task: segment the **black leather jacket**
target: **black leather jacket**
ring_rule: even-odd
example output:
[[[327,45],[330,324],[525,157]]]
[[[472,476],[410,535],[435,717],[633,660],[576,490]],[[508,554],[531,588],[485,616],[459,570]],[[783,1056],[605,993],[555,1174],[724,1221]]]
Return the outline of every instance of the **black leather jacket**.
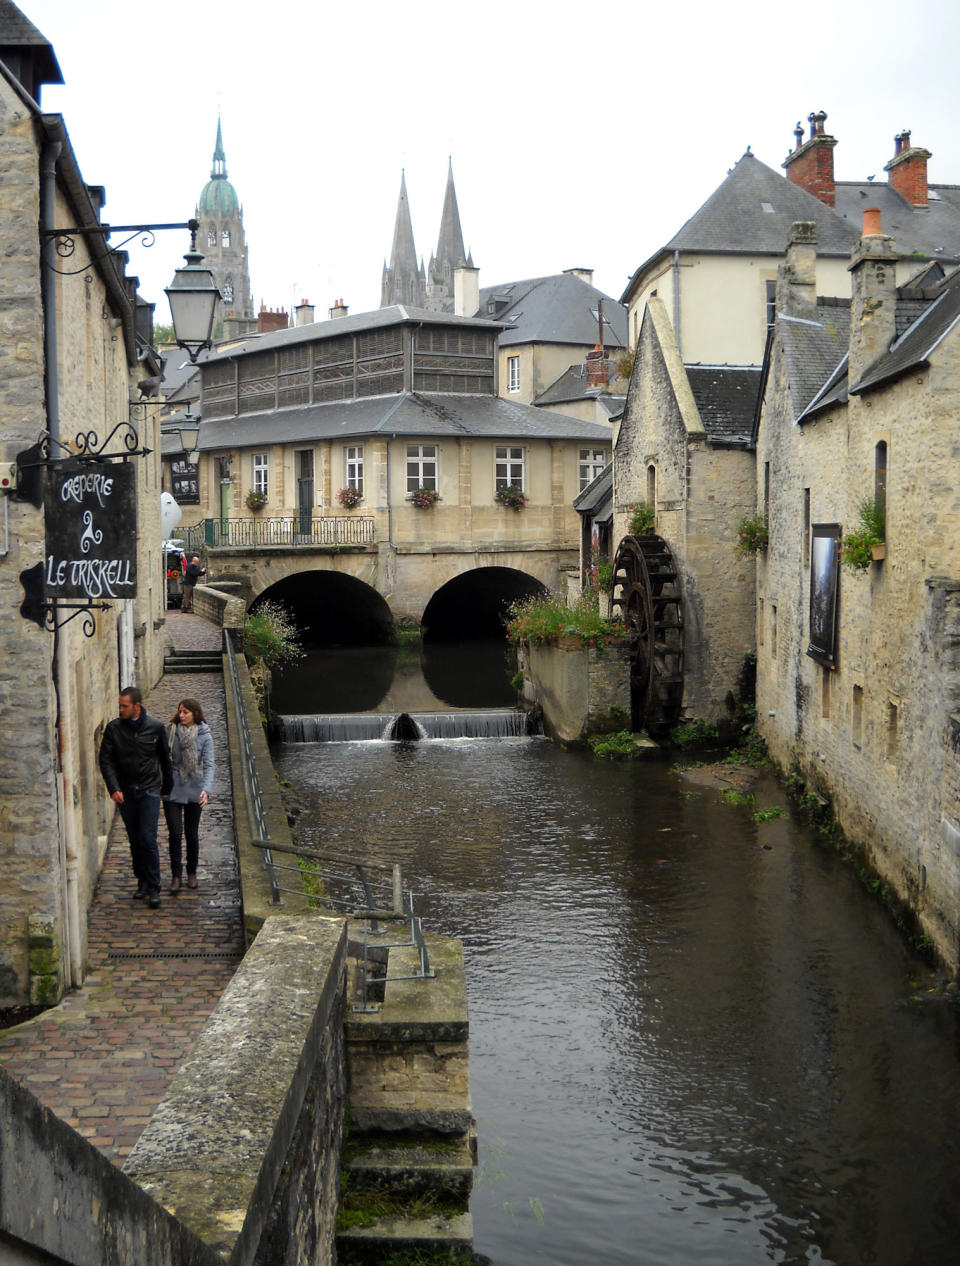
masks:
[[[99,749],[99,766],[110,795],[119,790],[135,797],[145,793],[168,795],[173,786],[173,774],[165,726],[142,710],[138,723],[129,722],[118,717],[108,723]]]

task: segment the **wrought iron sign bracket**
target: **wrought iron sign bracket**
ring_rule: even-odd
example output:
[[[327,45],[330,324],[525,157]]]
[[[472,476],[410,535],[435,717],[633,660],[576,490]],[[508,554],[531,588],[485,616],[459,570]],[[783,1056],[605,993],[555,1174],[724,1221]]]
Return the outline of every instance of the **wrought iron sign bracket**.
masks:
[[[38,564],[20,573],[20,581],[23,587],[24,599],[20,608],[21,616],[36,623],[42,629],[52,632],[58,630],[78,617],[82,618],[81,630],[86,638],[92,638],[96,632],[96,620],[93,612],[97,610],[105,611],[113,609],[111,603],[92,601],[70,601],[44,596],[43,563]],[[59,620],[58,614],[67,611],[72,613]]]
[[[188,229],[195,236],[199,226],[198,221],[192,219],[185,222],[130,225],[118,225],[102,224],[45,229],[40,231],[44,242],[53,242],[56,255],[60,259],[69,259],[74,255],[76,248],[76,239],[88,237],[106,237],[114,233],[125,233],[129,234],[118,245],[106,247],[109,254],[117,254],[135,238],[142,235],[140,245],[145,248],[151,248],[155,243],[156,233],[160,231]],[[48,259],[47,266],[61,275],[77,275],[93,267],[95,260],[76,270],[63,270],[55,268]]]
[[[26,500],[39,509],[42,505],[42,471],[54,467],[58,462],[71,459],[90,462],[125,461],[131,457],[149,455],[153,450],[145,446],[141,447],[137,430],[129,421],[123,421],[115,425],[101,445],[97,433],[93,430],[77,433],[72,447],[55,438],[48,432],[43,433],[38,443],[20,452],[16,458],[17,475],[14,496],[20,500]],[[122,449],[116,452],[106,452],[112,438],[121,432]],[[64,452],[62,457],[54,457],[51,448],[55,445]]]

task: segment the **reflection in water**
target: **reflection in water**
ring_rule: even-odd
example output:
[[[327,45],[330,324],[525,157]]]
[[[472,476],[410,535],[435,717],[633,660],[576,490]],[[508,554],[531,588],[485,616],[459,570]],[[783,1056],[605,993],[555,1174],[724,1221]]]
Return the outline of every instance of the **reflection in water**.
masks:
[[[922,975],[880,910],[803,827],[787,819],[756,825],[746,811],[686,785],[662,766],[600,763],[533,738],[410,745],[286,746],[278,767],[314,804],[309,819],[326,844],[402,863],[417,892],[426,927],[464,939],[470,1004],[472,1093],[480,1130],[481,1164],[473,1202],[477,1248],[500,1266],[670,1264],[819,1263],[924,1266],[955,1260],[960,1211],[952,1190],[958,1174],[960,1085],[954,1013],[910,1004],[910,979]],[[760,787],[761,804],[780,800],[773,783]]]
[[[514,705],[517,696],[508,679],[515,669],[515,656],[505,650],[504,641],[426,643],[397,647],[315,648],[308,651],[304,659],[276,672],[271,698],[272,710],[279,714],[337,714],[356,712],[400,713],[458,708],[472,709]]]

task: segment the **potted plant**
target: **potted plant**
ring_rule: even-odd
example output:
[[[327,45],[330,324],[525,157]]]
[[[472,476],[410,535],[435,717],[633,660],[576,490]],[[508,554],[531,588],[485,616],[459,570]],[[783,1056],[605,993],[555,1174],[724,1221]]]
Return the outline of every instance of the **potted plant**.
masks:
[[[860,528],[844,536],[841,541],[841,563],[850,570],[862,572],[866,571],[872,561],[878,561],[885,556],[885,505],[872,498],[867,498],[860,503],[857,511]]]
[[[252,489],[246,494],[245,502],[248,509],[254,512],[258,512],[266,506],[268,499],[266,493]]]
[[[413,505],[418,508],[427,510],[432,508],[440,498],[437,489],[421,486],[410,493],[410,499]]]
[[[655,516],[653,509],[644,502],[639,502],[634,505],[628,506],[627,521],[628,534],[636,536],[643,536],[652,534],[654,530]]]
[[[363,498],[360,490],[354,486],[349,485],[339,489],[336,494],[336,499],[341,506],[347,509],[352,509],[359,505]]]
[[[523,510],[527,502],[527,497],[522,488],[514,484],[509,484],[496,489],[495,496],[495,501],[499,504],[510,508],[515,511]]]
[[[741,555],[749,555],[766,552],[769,539],[767,517],[762,513],[755,516],[743,516],[738,523],[735,552]]]

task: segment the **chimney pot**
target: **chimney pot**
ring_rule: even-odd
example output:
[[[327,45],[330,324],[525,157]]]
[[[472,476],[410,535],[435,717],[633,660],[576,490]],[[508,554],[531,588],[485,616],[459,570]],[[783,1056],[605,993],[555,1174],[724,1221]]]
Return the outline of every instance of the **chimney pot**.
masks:
[[[864,216],[862,234],[864,236],[882,235],[883,231],[882,226],[881,212],[879,208],[874,207],[864,208]]]

